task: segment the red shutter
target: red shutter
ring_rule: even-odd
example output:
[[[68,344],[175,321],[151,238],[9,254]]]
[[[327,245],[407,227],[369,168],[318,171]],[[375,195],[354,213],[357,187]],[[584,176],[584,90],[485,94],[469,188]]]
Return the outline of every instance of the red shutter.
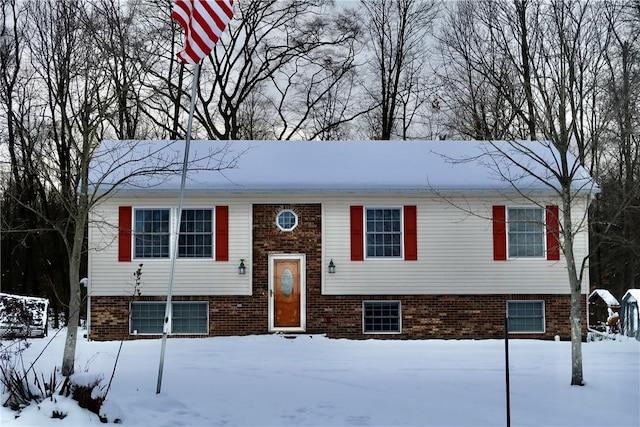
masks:
[[[416,206],[404,206],[404,259],[411,261],[418,259],[417,254],[417,210]]]
[[[350,206],[350,211],[351,244],[351,261],[364,261],[364,244],[363,221],[363,206]]]
[[[215,261],[229,261],[228,250],[228,215],[228,206],[216,206],[215,215]]]
[[[499,261],[507,260],[506,221],[506,211],[505,206],[493,206],[493,211],[492,215],[493,223],[493,244],[494,260]]]
[[[131,256],[132,246],[132,206],[119,206],[118,239],[118,262],[130,262],[132,258]]]
[[[560,260],[559,230],[559,210],[557,205],[546,206],[546,232],[547,254],[547,260],[554,260],[552,261]]]

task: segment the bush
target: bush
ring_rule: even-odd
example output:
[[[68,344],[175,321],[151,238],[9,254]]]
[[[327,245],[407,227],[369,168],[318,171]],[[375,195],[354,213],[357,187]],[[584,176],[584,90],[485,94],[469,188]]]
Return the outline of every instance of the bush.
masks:
[[[23,365],[21,353],[19,352],[8,358],[5,352],[4,356],[0,362],[0,379],[3,389],[3,400],[2,405],[19,413],[26,407],[32,404],[38,404],[46,400],[56,401],[57,396],[69,397],[77,401],[79,406],[88,410],[98,415],[102,422],[107,422],[106,417],[99,412],[105,399],[105,388],[102,384],[103,379],[102,375],[94,375],[86,373],[73,374],[69,377],[61,377],[57,368],[52,372],[47,382],[42,374],[40,378],[31,367],[27,368]],[[64,419],[67,414],[54,409],[50,417]]]

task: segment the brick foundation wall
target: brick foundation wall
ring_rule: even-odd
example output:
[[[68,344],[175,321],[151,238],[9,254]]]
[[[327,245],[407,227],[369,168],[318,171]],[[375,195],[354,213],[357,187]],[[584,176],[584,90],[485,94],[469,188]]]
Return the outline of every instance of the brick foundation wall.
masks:
[[[565,340],[570,338],[570,295],[428,295],[406,296],[330,296],[321,294],[322,255],[321,204],[260,204],[253,206],[253,264],[250,270],[253,275],[253,296],[206,296],[174,297],[173,301],[207,301],[209,305],[209,336],[224,336],[268,333],[268,254],[306,254],[306,293],[307,333],[354,339],[375,338],[400,339],[413,339],[502,338],[507,300],[545,300],[546,333],[542,334],[511,334],[515,338],[553,339],[556,334]],[[129,309],[130,297],[94,297],[91,301],[91,338],[97,340],[111,340],[158,337],[129,334]],[[378,335],[362,334],[362,302],[366,300],[396,300],[401,302],[402,334]],[[298,216],[298,226],[291,232],[281,231],[275,224],[276,216],[282,209],[292,209]],[[164,301],[164,297],[138,297],[139,301]],[[586,309],[583,304],[583,331],[586,338]]]
[[[358,339],[375,338],[398,339],[454,339],[465,338],[482,339],[503,337],[503,325],[507,300],[545,300],[545,334],[512,334],[511,338],[553,339],[556,334],[564,340],[570,339],[570,326],[569,319],[570,297],[566,295],[532,295],[434,295],[389,297],[371,296],[333,296],[307,295],[307,334],[326,334],[331,337]],[[215,297],[194,296],[190,297],[174,297],[173,301],[209,301],[209,336],[224,336],[268,333],[268,313],[267,300],[265,296]],[[91,338],[95,340],[112,340],[146,338],[157,338],[157,336],[129,335],[129,297],[92,297]],[[401,302],[402,334],[380,335],[362,333],[362,302],[366,300],[392,300]],[[164,297],[139,297],[138,301],[164,301]],[[583,308],[583,325],[586,333],[586,312]]]

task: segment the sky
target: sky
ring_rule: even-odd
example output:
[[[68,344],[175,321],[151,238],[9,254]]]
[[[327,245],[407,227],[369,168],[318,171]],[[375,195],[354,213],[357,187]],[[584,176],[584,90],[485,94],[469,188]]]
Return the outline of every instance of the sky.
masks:
[[[302,334],[293,336],[273,335],[203,338],[168,338],[161,393],[156,395],[161,339],[129,341],[123,343],[103,412],[112,421],[117,418],[127,426],[506,426],[504,340],[349,340]],[[585,387],[570,386],[570,342],[510,339],[509,344],[511,426],[640,426],[640,342],[620,337],[616,340],[583,343]],[[75,402],[58,397],[24,409],[18,419],[8,408],[0,408],[0,425],[5,426],[103,426],[96,415],[78,407]],[[105,386],[112,374],[120,342],[89,342],[79,337],[76,359],[76,381],[102,377]],[[46,378],[61,361],[65,334],[63,330],[49,343],[55,331],[47,338],[29,340],[32,344],[23,354],[25,362],[32,360],[47,346],[34,369]],[[53,410],[66,413],[64,420],[49,418]]]

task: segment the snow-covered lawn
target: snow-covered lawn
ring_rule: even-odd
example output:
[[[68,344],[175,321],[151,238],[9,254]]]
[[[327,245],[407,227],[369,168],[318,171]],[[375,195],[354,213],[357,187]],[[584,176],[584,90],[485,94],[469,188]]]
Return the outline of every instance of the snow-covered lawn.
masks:
[[[161,395],[155,394],[161,340],[139,340],[124,343],[105,409],[109,417],[120,416],[124,426],[286,426],[290,425],[353,426],[379,425],[392,426],[506,426],[505,398],[504,342],[499,340],[352,341],[305,335],[292,339],[276,335],[168,340]],[[583,344],[585,387],[570,387],[570,344],[566,342],[510,340],[511,424],[517,426],[640,426],[640,343],[625,338],[619,341],[590,342]],[[17,420],[11,410],[0,408],[1,426],[80,426],[101,425],[98,417],[63,399],[27,408]],[[88,342],[79,338],[77,350],[76,372],[102,373],[108,383],[120,342]],[[55,338],[36,367],[48,378],[53,366],[61,364],[64,331]],[[35,357],[50,339],[30,339],[33,344],[25,353],[25,361]],[[64,420],[47,418],[54,406],[69,414]]]

